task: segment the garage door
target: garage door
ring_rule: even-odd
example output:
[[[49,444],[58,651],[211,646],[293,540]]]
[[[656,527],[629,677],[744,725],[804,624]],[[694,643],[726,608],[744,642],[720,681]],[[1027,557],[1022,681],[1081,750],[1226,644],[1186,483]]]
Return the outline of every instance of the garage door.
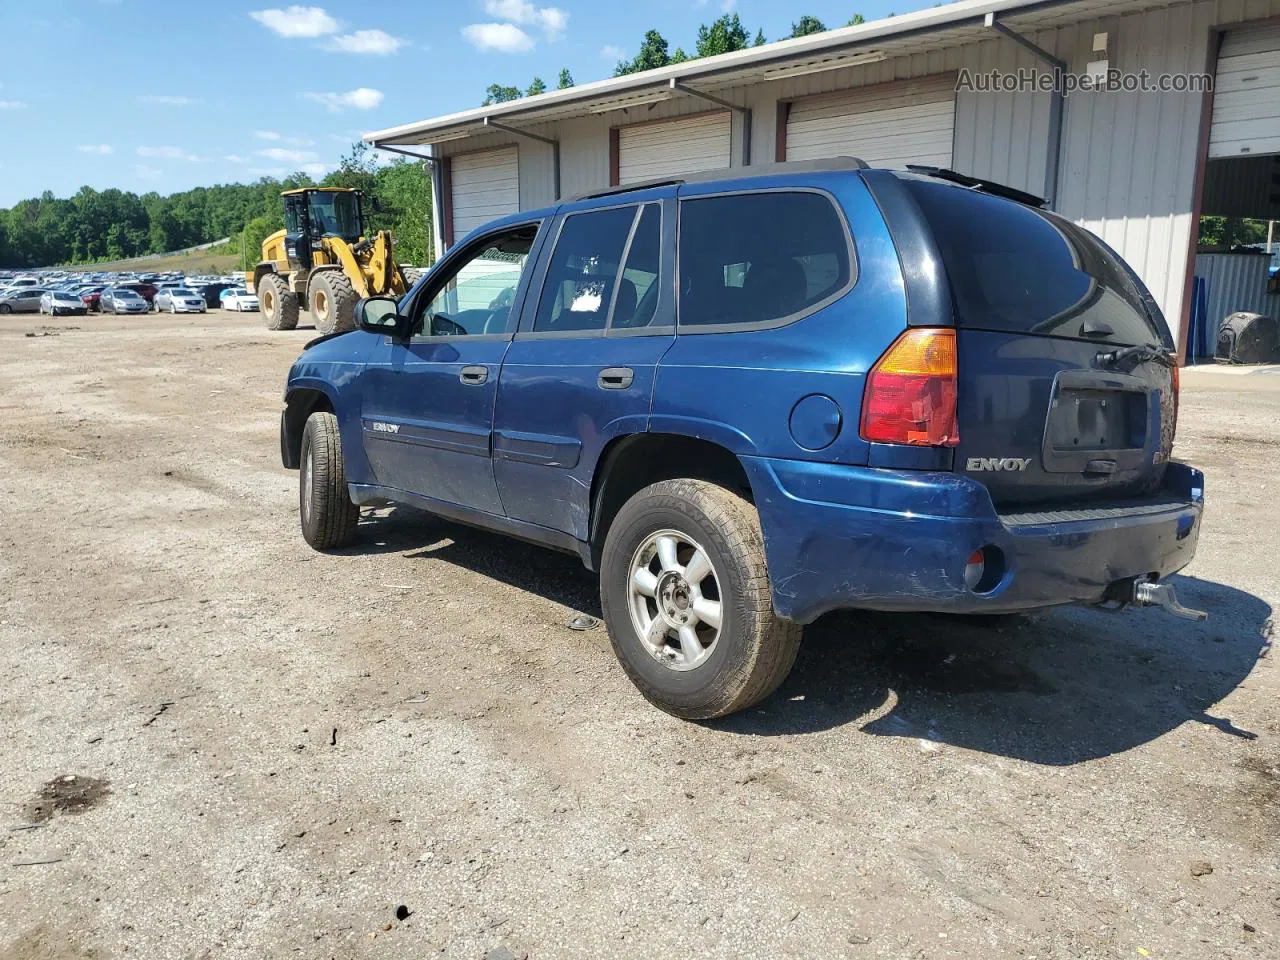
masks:
[[[1209,154],[1213,158],[1280,152],[1280,24],[1228,32],[1220,50],[1215,82]]]
[[[954,94],[957,76],[949,74],[909,81],[889,83],[797,100],[789,106],[786,134],[786,160],[811,160],[837,156],[855,156],[874,166],[902,168],[908,163],[951,167],[954,124]]]
[[[705,170],[727,168],[730,164],[731,116],[728,112],[716,112],[677,120],[640,124],[620,128],[618,132],[618,182],[622,185],[660,178],[673,177]]]
[[[511,147],[453,157],[451,164],[453,236],[457,241],[474,229],[497,217],[508,215],[519,210],[519,172],[517,147]]]

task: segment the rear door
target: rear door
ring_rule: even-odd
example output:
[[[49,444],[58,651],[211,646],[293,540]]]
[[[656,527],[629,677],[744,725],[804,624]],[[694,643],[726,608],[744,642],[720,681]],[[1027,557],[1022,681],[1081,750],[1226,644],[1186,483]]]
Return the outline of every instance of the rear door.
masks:
[[[930,179],[909,176],[902,181],[920,208],[941,258],[951,295],[957,334],[959,377],[958,406],[959,441],[953,468],[985,483],[997,504],[1124,498],[1148,493],[1159,485],[1172,446],[1175,408],[1170,334],[1153,300],[1129,267],[1097,237],[1061,217],[1023,204]]]
[[[519,331],[503,363],[494,426],[495,473],[506,515],[586,539],[592,474],[603,448],[614,437],[647,429],[657,364],[674,340],[674,187],[629,195],[623,204],[614,197],[560,217],[552,230],[553,248],[543,261]]]

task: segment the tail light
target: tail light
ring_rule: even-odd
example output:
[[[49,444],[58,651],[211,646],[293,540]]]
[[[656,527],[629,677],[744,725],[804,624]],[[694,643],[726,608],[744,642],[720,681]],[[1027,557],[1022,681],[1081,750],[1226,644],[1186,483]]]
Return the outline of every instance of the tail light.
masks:
[[[866,441],[931,446],[956,446],[959,440],[957,418],[957,352],[954,328],[914,328],[903,333],[879,359],[868,374],[862,406],[861,435]]]
[[[1170,436],[1176,435],[1180,394],[1180,368],[1175,357],[1172,363],[1171,368],[1171,381],[1173,413],[1173,429]]]

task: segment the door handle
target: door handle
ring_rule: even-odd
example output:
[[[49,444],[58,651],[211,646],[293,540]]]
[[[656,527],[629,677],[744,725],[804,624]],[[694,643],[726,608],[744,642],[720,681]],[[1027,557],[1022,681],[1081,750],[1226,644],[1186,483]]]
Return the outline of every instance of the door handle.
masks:
[[[632,368],[626,367],[614,367],[601,370],[598,375],[597,384],[600,389],[628,389],[634,381],[634,372]]]
[[[487,382],[488,374],[488,367],[476,365],[463,367],[460,371],[459,376],[460,381],[464,384],[471,385],[481,385]]]

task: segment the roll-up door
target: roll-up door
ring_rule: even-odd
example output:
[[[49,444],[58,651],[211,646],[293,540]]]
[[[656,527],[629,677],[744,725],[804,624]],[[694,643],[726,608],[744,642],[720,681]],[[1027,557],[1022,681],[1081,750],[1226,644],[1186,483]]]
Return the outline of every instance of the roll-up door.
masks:
[[[496,218],[519,211],[519,176],[518,151],[516,147],[510,147],[456,156],[451,159],[451,192],[454,241],[459,240],[472,230]]]
[[[731,115],[727,111],[704,114],[673,120],[632,125],[618,129],[618,181],[621,185],[728,167],[730,163]]]
[[[855,156],[875,166],[900,168],[913,163],[951,168],[955,110],[954,106],[955,74],[947,74],[906,81],[886,83],[792,101],[787,117],[786,140],[786,160],[810,160],[838,156]]]
[[[1209,151],[1210,158],[1221,158],[1274,153],[1280,153],[1280,23],[1228,32],[1223,41],[1216,70]]]

